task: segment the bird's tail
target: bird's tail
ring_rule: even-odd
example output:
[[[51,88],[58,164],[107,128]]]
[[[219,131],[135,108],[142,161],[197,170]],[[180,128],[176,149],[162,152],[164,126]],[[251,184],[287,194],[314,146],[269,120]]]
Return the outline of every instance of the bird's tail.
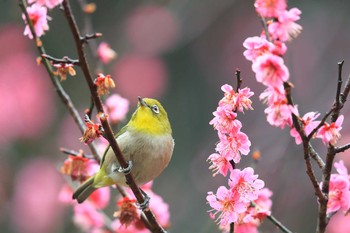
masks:
[[[75,199],[79,202],[77,203],[81,203],[87,199],[97,188],[93,187],[95,186],[93,185],[95,176],[92,176],[79,186],[76,191],[75,191],[73,195],[73,199]]]

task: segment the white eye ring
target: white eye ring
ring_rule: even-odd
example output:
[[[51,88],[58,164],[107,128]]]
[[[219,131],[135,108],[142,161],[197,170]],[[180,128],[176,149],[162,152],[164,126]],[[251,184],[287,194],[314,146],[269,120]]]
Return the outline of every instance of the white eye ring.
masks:
[[[159,109],[157,105],[153,105],[151,108],[154,113],[159,114]]]

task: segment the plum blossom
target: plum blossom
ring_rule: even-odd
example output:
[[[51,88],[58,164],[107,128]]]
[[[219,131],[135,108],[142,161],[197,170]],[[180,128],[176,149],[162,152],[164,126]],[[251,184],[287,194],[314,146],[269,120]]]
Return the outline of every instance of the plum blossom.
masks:
[[[26,10],[30,19],[32,22],[36,36],[40,37],[45,33],[43,32],[49,30],[48,22],[47,9],[46,7],[38,5],[39,4],[34,4],[32,5],[27,7]],[[25,30],[24,31],[24,35],[28,35],[29,39],[33,39],[33,36],[31,32],[25,16],[26,15],[22,14],[22,17],[26,24]]]
[[[340,138],[341,136],[340,131],[342,128],[341,124],[342,125],[344,119],[344,115],[340,115],[335,122],[333,122],[329,124],[326,122],[325,121],[324,125],[318,130],[316,138],[321,138],[323,143],[325,144],[330,143],[331,145],[335,145]]]
[[[216,111],[214,113],[213,111],[214,118],[208,124],[213,125],[216,130],[223,133],[228,133],[230,132],[239,130],[242,126],[241,122],[240,121],[236,119],[237,113],[233,112],[231,108],[227,106],[218,106]]]
[[[288,126],[292,126],[292,114],[295,110],[296,108],[290,105],[285,101],[277,101],[267,107],[264,111],[267,116],[267,120],[271,125],[282,128],[283,129],[286,125]]]
[[[252,167],[247,167],[242,170],[236,169],[235,169],[231,172],[229,182],[228,182],[231,189],[239,193],[240,197],[240,200],[248,203],[257,199],[258,197],[258,192],[264,187],[264,183],[262,180],[258,179],[258,175],[254,175],[254,171]]]
[[[141,190],[145,191],[150,198],[149,207],[154,214],[159,224],[164,228],[168,228],[170,224],[170,218],[169,205],[165,202],[164,202],[163,198],[152,191],[152,182],[149,182],[141,186]],[[128,226],[125,222],[121,221],[120,218],[116,220],[112,223],[112,227],[119,233],[148,233],[149,231],[139,217],[141,213],[139,209],[135,209],[137,210],[137,219],[135,215],[132,214],[124,217],[132,217],[131,221]],[[127,202],[130,204],[135,204],[135,197],[133,193],[130,189],[125,189],[129,197]],[[126,200],[120,199],[119,207],[121,206]],[[129,205],[127,210],[134,208]],[[117,212],[117,215],[122,213],[121,212]]]
[[[74,76],[76,75],[76,72],[74,68],[73,69],[74,65],[73,64],[61,63],[57,64],[54,64],[53,66],[58,69],[55,71],[58,76],[60,76],[62,82],[63,81],[67,79],[67,74],[71,74],[69,75]]]
[[[231,223],[235,223],[239,222],[243,220],[242,216],[244,215],[250,206],[250,202],[257,200],[264,185],[264,181],[257,179],[258,175],[254,175],[254,170],[249,167],[242,170],[235,169],[231,172],[230,179],[228,183],[230,188],[228,189],[224,186],[220,186],[215,194],[212,192],[208,192],[207,199],[208,203],[213,209],[209,211],[212,218],[215,218],[218,213],[220,213],[216,221],[223,227]],[[268,210],[264,211],[267,213]]]
[[[95,80],[95,84],[97,87],[97,92],[99,96],[101,96],[109,93],[109,89],[115,87],[115,84],[113,80],[110,75],[106,75],[106,76],[101,73],[99,73],[97,79]]]
[[[233,133],[227,134],[218,133],[220,141],[217,145],[216,147],[216,151],[226,158],[228,160],[232,160],[236,163],[238,163],[239,162],[241,158],[241,154],[246,155],[250,152],[250,149],[251,143],[247,135],[240,131],[238,131]]]
[[[57,6],[62,3],[63,0],[29,0],[28,3],[35,3],[41,6],[45,6],[50,9],[51,9]]]
[[[257,58],[263,55],[268,54],[272,54],[280,56],[284,55],[287,50],[287,48],[285,44],[279,41],[275,41],[274,43],[267,41],[268,40],[264,37],[260,37],[256,36],[254,37],[248,37],[243,43],[243,45],[246,49],[243,54],[247,60],[254,62]]]
[[[80,141],[86,143],[84,144],[88,144],[90,143],[102,135],[102,127],[101,125],[97,123],[93,123],[92,121],[87,121],[86,123],[85,121],[86,127],[84,134],[81,138],[79,138]]]
[[[233,191],[223,186],[220,186],[215,195],[213,192],[209,192],[206,198],[209,204],[213,208],[209,211],[211,218],[215,218],[218,213],[219,215],[216,220],[222,227],[227,225],[238,221],[239,214],[244,213],[247,208],[247,204],[241,201],[240,202],[240,197],[239,193]]]
[[[98,58],[103,62],[101,63],[107,64],[112,60],[116,58],[117,57],[117,53],[112,49],[111,48],[109,44],[105,42],[101,42],[98,47],[97,52],[97,54]]]
[[[87,165],[89,161],[89,159],[80,155],[77,156],[69,155],[67,159],[64,161],[63,165],[60,170],[63,174],[71,176],[72,180],[85,181],[90,175],[88,174]]]
[[[319,115],[319,113],[315,112],[308,112],[300,119],[302,123],[304,131],[307,137],[316,127],[317,127],[320,122],[321,121],[316,121],[316,117],[317,119]],[[294,137],[296,142],[296,144],[301,144],[302,140],[300,135],[294,127],[293,127],[290,132],[290,135]]]
[[[117,94],[113,94],[107,98],[106,103],[107,110],[109,117],[108,119],[110,119],[112,123],[116,124],[118,123],[125,118],[129,110],[129,100],[125,98],[124,98]]]
[[[267,54],[259,57],[255,61],[252,66],[252,70],[255,72],[257,81],[262,83],[267,86],[282,86],[284,81],[285,83],[289,78],[289,71],[287,67],[285,66],[284,61],[280,56]]]
[[[263,17],[278,17],[279,14],[285,10],[286,10],[287,5],[286,0],[256,0],[254,5],[256,9],[257,13],[258,13]]]
[[[210,169],[214,172],[213,175],[214,176],[218,174],[219,173],[226,177],[229,170],[232,170],[232,167],[229,160],[225,157],[217,153],[213,153],[208,157],[207,162],[208,160],[211,164],[209,168]]]
[[[278,16],[278,21],[274,21],[268,26],[268,30],[270,34],[273,39],[278,40],[285,42],[286,41],[290,41],[295,38],[300,34],[302,30],[302,26],[294,22],[300,19],[301,10],[297,9],[298,8],[293,8],[288,11],[285,11],[281,12]]]
[[[329,194],[328,196],[329,198],[327,206],[327,214],[338,211],[339,210],[348,211],[350,207],[350,177],[346,168],[343,161],[339,161],[334,164],[334,166],[339,174],[331,174],[331,176],[329,186]],[[320,185],[322,186],[322,182]]]
[[[233,87],[227,84],[226,84],[221,87],[221,88],[224,93],[224,97],[219,101],[219,106],[221,107],[225,106],[225,109],[230,109],[234,111],[238,111],[243,112],[243,108],[248,109],[252,109],[251,104],[252,103],[250,99],[249,98],[255,94],[248,88],[238,89],[238,93],[234,91]]]

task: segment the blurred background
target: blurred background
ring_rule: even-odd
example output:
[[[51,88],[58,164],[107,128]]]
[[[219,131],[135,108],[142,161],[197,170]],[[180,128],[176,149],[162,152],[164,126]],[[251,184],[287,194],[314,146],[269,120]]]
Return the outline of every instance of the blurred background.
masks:
[[[106,41],[118,54],[118,58],[102,68],[105,74],[111,74],[117,86],[112,93],[117,93],[131,101],[130,112],[134,110],[137,96],[158,98],[166,108],[171,121],[176,145],[171,164],[154,183],[154,191],[162,196],[169,205],[171,213],[171,226],[168,232],[219,232],[216,225],[209,217],[205,198],[208,191],[215,191],[219,185],[227,185],[227,179],[219,175],[213,178],[206,159],[213,152],[218,139],[216,133],[208,123],[222,95],[220,87],[226,83],[236,86],[234,73],[236,68],[240,68],[244,86],[248,86],[254,91],[253,102],[254,111],[248,111],[239,117],[243,124],[242,131],[248,135],[252,143],[251,151],[260,150],[261,156],[255,170],[273,192],[272,214],[294,232],[304,233],[315,232],[317,205],[310,182],[306,174],[301,147],[296,146],[287,129],[281,130],[268,125],[264,113],[264,107],[258,98],[264,87],[256,83],[250,62],[243,57],[243,42],[247,37],[261,34],[261,25],[251,1],[243,0],[164,0],[126,1],[107,0],[96,2],[97,10],[91,17],[95,31],[105,35],[96,42]],[[37,53],[32,41],[23,36],[24,26],[17,0],[0,1],[0,100],[0,233],[16,233],[79,232],[72,222],[72,210],[58,201],[57,197],[65,180],[58,170],[66,157],[59,151],[60,147],[89,150],[78,139],[81,135],[57,95],[44,68],[36,65]],[[350,72],[350,29],[349,16],[350,2],[338,0],[324,1],[288,1],[289,8],[298,7],[302,12],[300,22],[304,30],[297,39],[287,44],[288,50],[285,60],[291,74],[291,80],[294,84],[293,96],[301,114],[315,110],[322,114],[329,110],[335,96],[337,73],[337,62],[344,60],[343,79],[347,78]],[[50,29],[42,39],[48,53],[55,57],[69,56],[76,59],[73,40],[61,11],[55,8],[48,13],[53,18],[49,23]],[[62,83],[82,115],[85,108],[89,106],[88,89],[79,70],[76,76]],[[340,233],[350,232],[350,219],[344,220],[337,218],[327,232]],[[345,117],[340,144],[350,141],[349,103],[343,110]],[[83,28],[83,15],[76,0],[71,3],[79,24]],[[260,232],[280,232],[266,220],[260,228]],[[252,165],[253,161],[248,154],[237,167],[243,168]],[[337,156],[337,160],[343,159],[350,169],[350,151]],[[313,145],[324,158],[325,146],[317,140]],[[90,66],[94,69],[94,59],[90,52]]]

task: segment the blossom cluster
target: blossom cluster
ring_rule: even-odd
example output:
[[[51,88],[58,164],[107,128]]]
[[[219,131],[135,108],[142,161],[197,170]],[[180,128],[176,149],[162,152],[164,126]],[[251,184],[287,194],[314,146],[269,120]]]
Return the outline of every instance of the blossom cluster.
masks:
[[[211,164],[210,168],[215,173],[212,175],[221,174],[226,177],[230,171],[228,183],[229,188],[221,186],[217,189],[216,193],[208,192],[207,201],[211,208],[209,216],[218,222],[220,229],[224,232],[228,231],[231,223],[235,223],[235,233],[243,229],[248,228],[251,230],[246,232],[256,232],[261,220],[270,214],[270,210],[272,203],[269,198],[273,194],[267,188],[263,189],[264,183],[254,172],[253,168],[247,167],[242,170],[233,168],[232,164],[239,163],[241,159],[241,155],[249,155],[251,143],[247,135],[241,131],[242,124],[237,118],[237,112],[244,112],[244,110],[252,109],[250,97],[254,94],[248,87],[235,91],[232,86],[225,84],[221,88],[224,93],[224,97],[219,102],[217,109],[213,113],[214,117],[209,123],[218,132],[218,136],[220,140],[215,149],[216,153],[211,154],[207,159]],[[265,199],[270,204],[263,204]]]
[[[339,174],[331,174],[329,186],[329,190],[327,208],[327,214],[329,214],[341,210],[347,214],[350,210],[350,176],[347,169],[344,164],[345,163],[341,160],[338,162],[334,163],[334,167],[335,167],[338,173]],[[320,185],[322,188],[322,183]]]
[[[62,189],[59,195],[59,199],[63,202],[73,206],[73,221],[82,231],[87,233],[108,232],[125,233],[150,233],[140,218],[141,214],[140,210],[135,207],[136,200],[131,190],[126,188],[127,197],[120,197],[116,200],[111,200],[111,187],[105,187],[95,190],[87,200],[80,204],[73,200],[72,197],[73,190],[69,185],[65,185]],[[66,175],[70,176],[73,180],[77,180],[83,182],[98,171],[99,166],[96,160],[86,158],[82,155],[70,155],[66,160],[61,168],[61,172]],[[160,196],[152,191],[152,181],[140,187],[151,197],[149,207],[155,215],[160,225],[166,228],[170,226],[170,216],[169,207]],[[114,213],[115,220],[114,218],[111,223],[105,218],[104,210],[111,201],[115,203],[116,209],[120,209]]]
[[[267,105],[265,112],[267,116],[267,121],[272,125],[283,129],[286,125],[291,128],[290,134],[294,137],[297,144],[302,142],[299,132],[293,127],[292,114],[296,115],[302,124],[304,131],[307,137],[321,122],[315,119],[320,115],[316,112],[308,112],[302,117],[299,116],[298,108],[289,104],[286,95],[284,84],[289,81],[289,71],[284,61],[283,57],[287,50],[286,42],[295,38],[300,34],[302,27],[295,22],[300,19],[301,10],[294,8],[287,10],[286,0],[267,1],[265,0],[256,0],[254,5],[257,13],[261,16],[266,23],[266,27],[261,35],[247,38],[242,45],[247,49],[243,53],[246,59],[252,62],[252,69],[256,76],[256,80],[266,86],[266,90],[260,95],[260,99],[264,101]],[[324,123],[312,137],[321,138],[324,144],[329,144],[334,145],[340,137],[341,124],[344,118],[341,114],[336,122],[330,124]]]

